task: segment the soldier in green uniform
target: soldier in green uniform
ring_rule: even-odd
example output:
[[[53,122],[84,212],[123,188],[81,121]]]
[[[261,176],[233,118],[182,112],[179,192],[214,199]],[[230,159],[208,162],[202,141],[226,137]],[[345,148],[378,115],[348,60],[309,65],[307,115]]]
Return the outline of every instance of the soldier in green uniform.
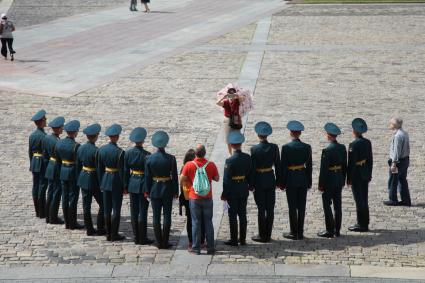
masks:
[[[273,225],[276,194],[276,187],[280,182],[281,176],[279,147],[275,144],[268,142],[267,137],[272,134],[272,127],[266,122],[258,122],[255,126],[255,131],[257,134],[260,142],[251,148],[252,170],[252,186],[254,189],[254,196],[258,211],[258,224],[259,234],[251,239],[254,241],[259,242],[270,242]]]
[[[99,182],[96,170],[96,157],[98,149],[96,145],[95,145],[102,127],[96,123],[85,128],[83,132],[87,137],[87,142],[78,148],[77,155],[77,164],[78,176],[77,185],[81,188],[82,194],[84,218],[84,222],[88,236],[97,235],[105,235],[104,222],[104,213],[102,192],[100,190]],[[93,198],[95,199],[99,206],[97,217],[97,232],[93,227],[91,211],[91,206]]]
[[[357,224],[349,227],[349,231],[364,232],[368,231],[369,219],[368,192],[368,185],[372,178],[373,160],[371,141],[363,137],[363,135],[368,129],[366,122],[362,118],[357,118],[352,121],[353,135],[355,139],[349,146],[347,176],[347,185],[351,185],[354,199],[356,204],[357,218]]]
[[[56,161],[60,166],[60,177],[62,188],[62,206],[66,229],[82,229],[85,227],[77,223],[77,206],[79,195],[79,188],[77,185],[78,172],[76,166],[76,157],[78,148],[80,145],[75,140],[78,134],[80,122],[76,120],[73,120],[64,125],[64,129],[67,133],[67,138],[57,141],[55,151]]]
[[[62,224],[64,223],[62,219],[58,218],[58,213],[61,197],[60,164],[57,163],[55,153],[56,144],[60,139],[60,135],[62,134],[65,121],[64,117],[59,116],[54,119],[48,124],[52,129],[52,133],[46,136],[43,143],[43,153],[45,160],[48,160],[45,175],[45,177],[48,181],[47,202],[45,202],[45,193],[40,190],[39,199],[40,204],[39,208],[40,210],[44,209],[46,216],[46,223],[55,224]]]
[[[346,178],[347,162],[347,152],[345,146],[337,142],[337,136],[341,134],[341,131],[338,126],[333,123],[327,123],[324,127],[329,144],[322,152],[319,181],[319,189],[322,193],[322,198],[325,220],[326,230],[318,233],[319,237],[331,238],[340,236],[341,222],[342,218],[341,197],[342,188],[344,187]],[[331,207],[332,203],[334,208],[335,218],[334,218]]]
[[[290,121],[287,125],[292,141],[282,146],[281,155],[282,185],[282,189],[286,190],[289,213],[290,230],[289,234],[284,235],[285,238],[295,240],[299,240],[303,239],[305,211],[306,205],[307,190],[311,188],[312,184],[312,150],[310,145],[304,143],[299,139],[304,128],[303,124],[298,121]]]
[[[35,212],[37,217],[43,218],[45,211],[39,211],[38,196],[40,190],[46,190],[43,188],[47,186],[44,176],[44,174],[46,163],[42,153],[42,144],[44,139],[46,135],[44,128],[46,125],[46,110],[39,110],[36,114],[32,116],[31,121],[33,121],[37,128],[29,137],[29,147],[28,151],[30,164],[30,171],[32,172],[33,180],[32,191],[32,195]]]
[[[104,218],[106,230],[106,237],[108,241],[121,241],[126,238],[118,233],[119,229],[121,210],[123,197],[124,181],[124,151],[117,145],[122,129],[121,125],[113,124],[107,129],[105,134],[109,137],[110,141],[108,144],[102,146],[98,151],[98,159],[97,166],[99,182],[103,194],[104,212]]]
[[[241,245],[246,245],[247,221],[247,212],[246,210],[251,180],[252,163],[249,154],[243,153],[241,149],[242,144],[245,140],[244,136],[239,132],[231,132],[228,137],[228,144],[230,144],[233,150],[233,155],[225,161],[223,184],[223,192],[221,198],[227,202],[229,206],[228,211],[230,230],[230,240],[225,242],[226,245],[234,246],[238,246],[238,216],[239,218],[239,240]]]
[[[177,199],[179,191],[177,171],[176,157],[165,152],[165,148],[168,144],[169,138],[168,134],[163,131],[157,131],[152,137],[152,145],[159,149],[147,159],[145,167],[145,180],[146,184],[144,190],[145,197],[151,199],[153,214],[153,223],[156,242],[157,247],[161,249],[167,249],[172,246],[169,242],[169,237],[171,226],[171,222],[172,204],[173,198]],[[161,230],[161,213],[163,209],[163,226]]]
[[[146,129],[137,126],[130,134],[130,141],[134,142],[135,146],[125,152],[124,165],[124,180],[126,191],[130,192],[130,204],[131,220],[135,244],[145,245],[154,243],[147,236],[147,220],[149,201],[144,196],[143,190],[145,185],[145,175],[144,173],[146,160],[150,154],[150,152],[146,151],[143,146],[147,133]]]

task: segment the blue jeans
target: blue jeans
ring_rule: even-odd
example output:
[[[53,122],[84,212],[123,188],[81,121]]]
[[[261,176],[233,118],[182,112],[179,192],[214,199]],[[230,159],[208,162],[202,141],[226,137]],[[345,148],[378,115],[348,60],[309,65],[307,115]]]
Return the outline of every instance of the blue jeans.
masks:
[[[213,215],[213,199],[190,199],[189,201],[192,219],[192,235],[193,241],[192,248],[196,251],[200,251],[201,239],[201,225],[203,220],[205,227],[205,231],[207,243],[207,247],[208,251],[212,251],[215,245],[214,236],[214,229],[212,221]]]
[[[409,162],[409,157],[405,157],[407,158],[400,159],[398,164],[397,162],[398,173],[393,174],[390,169],[389,174],[388,188],[389,194],[389,200],[395,203],[398,203],[397,192],[398,187],[400,192],[401,201],[406,204],[411,204],[409,189],[407,179],[407,173],[410,161]],[[392,161],[388,161],[390,166]]]

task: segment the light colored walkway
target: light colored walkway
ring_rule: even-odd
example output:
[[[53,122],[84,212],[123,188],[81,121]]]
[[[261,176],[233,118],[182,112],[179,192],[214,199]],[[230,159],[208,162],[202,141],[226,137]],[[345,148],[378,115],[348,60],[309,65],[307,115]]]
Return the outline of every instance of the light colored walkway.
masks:
[[[6,13],[6,15],[8,11],[13,2],[13,0],[0,0],[0,13]]]
[[[38,26],[16,33],[16,48],[18,55],[15,63],[2,62],[2,67],[8,75],[1,78],[0,88],[12,89],[30,93],[53,96],[71,96],[89,88],[102,84],[118,76],[124,76],[131,71],[157,61],[211,37],[233,30],[283,8],[283,2],[279,0],[256,1],[244,0],[227,1],[223,0],[193,0],[175,1],[169,0],[157,8],[156,13],[146,14],[130,14],[126,7],[97,13],[93,15],[81,15]]]

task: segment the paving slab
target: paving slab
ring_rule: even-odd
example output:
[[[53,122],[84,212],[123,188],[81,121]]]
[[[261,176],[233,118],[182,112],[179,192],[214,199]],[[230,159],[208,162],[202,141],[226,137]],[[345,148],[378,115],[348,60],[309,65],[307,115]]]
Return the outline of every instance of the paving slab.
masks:
[[[425,268],[405,267],[395,267],[387,268],[389,267],[369,266],[351,266],[350,268],[352,277],[357,277],[380,278],[391,278],[410,279],[425,280]]]
[[[149,277],[151,266],[150,264],[139,264],[137,265],[117,265],[113,267],[113,271],[111,273],[111,277],[116,278],[129,277],[133,277],[144,278]]]
[[[7,280],[30,279],[34,280],[41,279],[56,279],[79,278],[83,278],[110,277],[113,270],[112,266],[99,265],[95,266],[67,265],[66,266],[42,267],[0,267],[0,280]]]
[[[235,264],[227,263],[225,264],[211,264],[208,268],[207,275],[221,276],[227,276],[242,275],[247,276],[251,275],[260,276],[275,275],[274,269],[274,265],[270,264]]]
[[[292,264],[275,264],[275,275],[286,276],[301,276],[324,277],[350,277],[350,269],[348,266],[336,265],[328,265],[320,264],[322,265],[300,264],[296,265]]]

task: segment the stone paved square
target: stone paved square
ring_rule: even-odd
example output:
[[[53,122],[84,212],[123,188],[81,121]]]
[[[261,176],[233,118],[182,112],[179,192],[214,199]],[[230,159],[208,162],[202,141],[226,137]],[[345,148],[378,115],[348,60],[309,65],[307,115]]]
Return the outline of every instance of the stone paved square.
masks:
[[[145,276],[155,280],[165,280],[166,276],[176,281],[185,281],[184,277],[168,275],[182,267],[181,256],[187,261],[183,264],[205,266],[205,276],[189,276],[187,280],[216,282],[238,278],[223,274],[210,274],[216,270],[233,271],[252,278],[240,278],[245,281],[256,280],[288,282],[371,282],[366,279],[349,277],[386,277],[385,272],[401,273],[387,276],[404,283],[409,279],[425,279],[425,206],[424,185],[425,149],[421,126],[425,123],[424,109],[425,15],[425,5],[418,4],[346,5],[285,5],[263,22],[242,23],[239,28],[227,27],[229,32],[194,41],[189,46],[179,47],[156,62],[147,60],[142,67],[109,78],[107,82],[68,97],[43,96],[2,88],[0,75],[0,133],[2,140],[0,151],[0,268],[0,281],[9,279],[8,268],[59,268],[92,266],[111,275],[92,276],[101,281],[134,282]],[[223,146],[223,140],[219,139],[222,128],[222,112],[215,104],[215,92],[229,82],[246,81],[247,64],[253,58],[260,61],[258,76],[250,77],[255,107],[247,118],[245,152],[258,141],[253,129],[256,122],[266,120],[272,124],[275,133],[269,139],[280,147],[290,139],[285,126],[290,119],[301,120],[307,128],[301,139],[313,146],[313,187],[308,193],[304,241],[291,242],[282,237],[289,229],[285,192],[277,191],[274,227],[271,244],[258,244],[249,239],[257,233],[257,210],[251,193],[248,205],[248,246],[231,249],[222,243],[229,238],[228,216],[216,210],[217,252],[213,257],[187,255],[181,244],[184,237],[185,217],[178,215],[178,205],[174,204],[171,242],[175,245],[171,250],[159,250],[152,246],[136,246],[132,241],[128,196],[124,197],[120,231],[128,237],[124,242],[108,242],[102,237],[87,237],[83,231],[65,230],[62,226],[45,224],[44,220],[35,218],[31,201],[31,175],[28,169],[27,142],[33,126],[29,120],[33,113],[42,107],[47,110],[49,119],[61,114],[68,120],[78,118],[83,126],[95,121],[106,126],[118,121],[124,129],[119,145],[125,149],[131,145],[128,137],[132,127],[143,126],[148,130],[147,147],[151,152],[150,135],[159,128],[170,133],[171,141],[167,150],[176,155],[180,169],[185,151],[201,142],[207,146],[208,156],[213,157]],[[350,188],[343,189],[343,210],[342,237],[330,240],[318,238],[315,234],[324,228],[324,218],[320,194],[317,185],[321,150],[326,144],[322,127],[330,120],[341,126],[343,134],[338,140],[347,145],[352,139],[350,123],[354,117],[365,117],[370,129],[366,136],[371,139],[374,153],[374,173],[369,189],[369,203],[371,215],[370,233],[349,233],[347,228],[355,222],[355,206]],[[385,207],[381,202],[387,199],[388,151],[391,134],[387,127],[388,119],[394,115],[402,116],[411,140],[411,163],[408,177],[413,207]],[[309,279],[307,274],[290,277],[278,268],[297,264],[348,270],[348,275],[328,275]],[[243,12],[242,0],[227,3]],[[149,237],[154,238],[151,225],[152,212],[149,208]],[[221,189],[220,184],[214,187],[216,203]],[[81,195],[78,206],[79,220],[82,221]],[[376,282],[400,282],[396,280],[372,279]],[[14,68],[9,63],[1,61],[0,67]],[[75,282],[70,278],[56,277],[64,282]],[[102,9],[122,1],[109,1]],[[98,144],[107,143],[106,137],[102,135]],[[212,160],[222,164],[226,155],[221,151],[222,160]],[[55,277],[41,277],[47,282],[54,281]],[[81,132],[76,141],[85,142]],[[29,26],[26,35],[33,26],[31,22],[24,22]],[[13,277],[28,283],[28,278]],[[82,274],[75,281],[86,280]],[[262,45],[259,39],[263,37],[267,40]],[[17,66],[28,63],[16,61]],[[63,16],[58,12],[58,22]],[[267,32],[261,31],[265,24]]]

